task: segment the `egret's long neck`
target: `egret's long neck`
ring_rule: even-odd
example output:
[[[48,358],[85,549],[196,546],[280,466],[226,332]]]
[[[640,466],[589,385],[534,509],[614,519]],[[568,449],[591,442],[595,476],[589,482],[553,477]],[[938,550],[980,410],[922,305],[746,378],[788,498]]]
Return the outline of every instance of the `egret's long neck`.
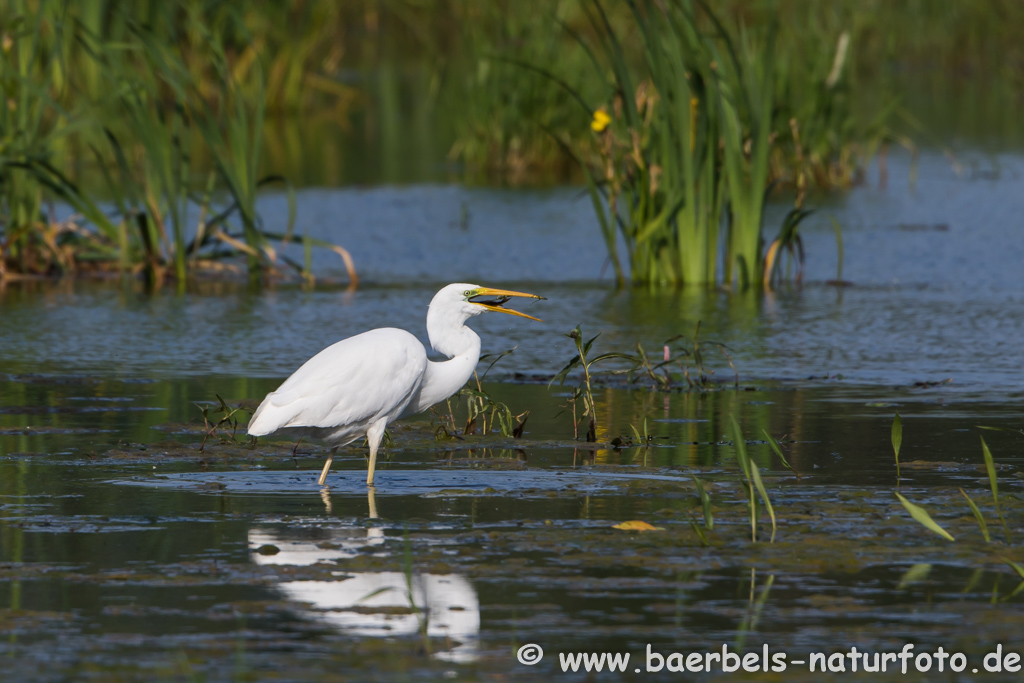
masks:
[[[437,362],[429,361],[416,405],[418,412],[446,399],[459,391],[472,375],[476,368],[479,359],[481,343],[479,336],[472,330],[465,326],[465,318],[456,312],[443,310],[439,311],[432,307],[427,314],[427,330],[430,343],[434,350],[449,357],[448,361]]]

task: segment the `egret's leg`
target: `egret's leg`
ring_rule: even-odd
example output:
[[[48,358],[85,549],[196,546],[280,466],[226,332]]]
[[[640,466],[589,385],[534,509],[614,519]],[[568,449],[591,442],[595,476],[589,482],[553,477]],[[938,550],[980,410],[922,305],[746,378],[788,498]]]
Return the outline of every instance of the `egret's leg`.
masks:
[[[318,485],[324,485],[328,472],[332,464],[334,455],[338,449],[338,447],[333,447],[330,451],[327,458],[318,481]]]
[[[382,419],[376,422],[368,429],[366,434],[370,450],[367,480],[367,486],[374,486],[374,478],[377,452],[383,437],[386,427],[386,420]]]

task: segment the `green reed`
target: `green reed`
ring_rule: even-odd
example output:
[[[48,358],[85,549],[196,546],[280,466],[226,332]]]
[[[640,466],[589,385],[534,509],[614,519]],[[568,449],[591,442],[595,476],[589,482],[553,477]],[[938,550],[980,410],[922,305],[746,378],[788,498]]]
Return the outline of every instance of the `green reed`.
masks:
[[[586,95],[554,72],[532,66],[563,88],[591,118],[595,139],[576,148],[572,139],[561,141],[581,165],[617,281],[624,282],[627,274],[617,246],[624,243],[629,276],[633,281],[657,285],[706,285],[721,281],[742,286],[761,285],[765,270],[761,232],[775,126],[775,28],[760,32],[730,29],[711,11],[686,0],[665,3],[643,0],[628,3],[631,14],[614,25],[600,0],[581,5],[589,23],[589,38],[567,29],[591,60],[596,78],[612,75],[599,104],[590,104]],[[798,224],[807,212],[797,211],[789,216],[780,233],[792,245]],[[640,57],[630,56],[623,34],[631,30],[638,35]]]
[[[621,360],[629,362],[636,368],[639,359],[634,355],[617,352],[609,352],[590,357],[590,351],[600,332],[589,339],[584,339],[581,326],[577,325],[574,329],[565,335],[573,341],[576,348],[576,353],[559,372],[554,375],[548,384],[549,388],[557,380],[560,386],[564,384],[570,372],[578,368],[582,369],[583,375],[574,388],[568,402],[573,412],[574,438],[579,439],[579,422],[589,417],[586,438],[588,442],[596,441],[597,408],[593,394],[592,379],[592,366],[610,360]]]
[[[245,258],[250,275],[277,274],[279,257],[270,240],[286,243],[292,238],[295,202],[289,187],[289,223],[276,233],[264,228],[255,209],[258,188],[281,177],[260,177],[264,121],[273,93],[267,89],[264,64],[253,52],[237,54],[238,42],[248,45],[260,42],[226,3],[203,6],[193,2],[73,5],[55,0],[40,0],[36,3],[12,2],[0,7],[0,30],[6,59],[0,60],[0,94],[9,105],[0,109],[3,149],[0,153],[0,277],[59,274],[93,269],[141,272],[156,286],[170,275],[181,285],[190,271],[201,268],[234,269],[230,261]],[[46,209],[54,199],[67,202],[76,216],[56,222]],[[78,174],[92,179],[86,188],[63,169],[81,166],[84,159],[95,172]],[[347,251],[311,239],[307,244],[329,247],[343,257],[353,283],[356,276]],[[94,185],[102,186],[112,209],[94,199]],[[286,264],[309,278],[308,268],[285,259]]]

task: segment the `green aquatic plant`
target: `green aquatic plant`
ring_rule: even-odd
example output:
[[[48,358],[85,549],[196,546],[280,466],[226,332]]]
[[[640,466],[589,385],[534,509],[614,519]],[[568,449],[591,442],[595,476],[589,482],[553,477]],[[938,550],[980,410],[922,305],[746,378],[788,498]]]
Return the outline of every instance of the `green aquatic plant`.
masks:
[[[710,547],[710,542],[705,532],[691,515],[687,512],[687,520],[691,528],[697,536],[700,542],[703,547]]]
[[[489,434],[496,426],[503,436],[517,438],[522,436],[530,411],[514,414],[507,404],[496,399],[483,389],[482,381],[498,361],[514,352],[516,347],[500,353],[481,355],[480,361],[491,361],[482,374],[475,373],[467,383],[454,397],[457,405],[465,398],[467,409],[467,419],[461,431],[464,436],[474,434],[479,426],[482,434]],[[450,398],[446,401],[447,415],[432,409],[432,413],[441,422],[435,431],[435,437],[439,440],[450,440],[456,438],[457,430],[454,411]]]
[[[766,429],[762,429],[762,432],[772,450],[780,460],[785,467],[794,473],[799,480],[800,475],[788,462],[783,453],[780,445],[777,440],[768,433]]]
[[[1000,505],[999,498],[997,476],[993,458],[988,446],[982,436],[981,443],[983,456],[991,488],[993,503],[997,514],[1003,527],[1007,543],[1011,543],[1011,535]]]
[[[707,5],[683,0],[666,3],[644,0],[627,3],[628,13],[594,0],[579,6],[587,25],[586,34],[562,24],[592,63],[597,82],[612,77],[596,106],[580,89],[546,68],[524,63],[525,68],[541,73],[568,93],[567,101],[578,104],[590,120],[593,140],[559,139],[560,146],[580,164],[613,269],[620,284],[626,280],[653,285],[708,285],[719,281],[744,287],[768,284],[779,248],[797,254],[799,222],[809,213],[799,206],[784,219],[766,270],[761,232],[776,128],[776,21],[771,20],[766,30],[731,29]],[[625,265],[619,255],[619,241],[626,247]],[[627,46],[627,34],[639,45]]]
[[[579,423],[584,419],[589,419],[586,437],[587,442],[596,442],[596,404],[593,397],[591,368],[594,364],[615,359],[628,361],[634,369],[638,361],[637,357],[630,354],[610,352],[591,357],[587,356],[600,333],[584,341],[581,325],[577,325],[572,331],[565,335],[573,340],[577,352],[560,371],[556,373],[548,383],[549,388],[556,380],[562,387],[570,372],[577,368],[582,368],[583,376],[574,388],[567,404],[573,409],[574,438],[579,439]]]
[[[649,433],[648,428],[647,419],[645,416],[644,420],[642,433],[631,423],[629,425],[634,437],[636,444],[646,448],[650,445],[654,438],[654,436]]]
[[[515,438],[521,437],[530,413],[529,409],[517,415],[512,412],[508,405],[496,399],[480,387],[479,382],[477,388],[467,386],[462,389],[459,395],[467,397],[468,414],[466,423],[462,431],[463,435],[470,435],[476,432],[478,420],[481,434],[488,434],[496,428],[503,436]]]
[[[724,142],[722,161],[727,183],[730,220],[728,227],[724,282],[730,284],[736,279],[742,287],[762,283],[764,266],[761,232],[769,169],[769,159],[774,131],[773,118],[774,111],[777,25],[773,19],[763,36],[756,37],[753,31],[744,29],[734,37],[710,10],[709,17],[717,31],[719,41],[707,41],[717,67],[713,71]]]
[[[750,513],[751,539],[755,543],[757,539],[757,501],[755,497],[755,490],[759,494],[771,520],[772,531],[770,542],[774,542],[776,531],[776,517],[769,497],[756,464],[747,454],[746,443],[739,425],[735,418],[731,415],[731,432],[738,462],[746,480],[745,484],[748,496],[748,504]]]
[[[706,351],[711,350],[718,351],[726,360],[734,375],[734,387],[738,389],[738,372],[732,361],[729,347],[719,341],[699,339],[702,321],[698,320],[692,338],[682,335],[675,336],[665,341],[666,356],[664,361],[653,369],[678,367],[688,387],[703,390],[711,385],[714,371],[706,366]],[[671,354],[675,343],[675,355]],[[666,371],[666,376],[670,381],[671,377]]]
[[[705,525],[707,529],[712,530],[714,527],[714,523],[709,496],[702,480],[693,475],[691,475],[698,493],[702,507]]]
[[[209,407],[198,403],[194,404],[201,412],[204,422],[204,436],[199,449],[200,453],[204,452],[205,446],[208,439],[217,433],[218,429],[225,426],[230,428],[230,441],[237,441],[236,437],[238,426],[238,419],[236,415],[242,408],[238,406],[231,408],[219,394],[215,394],[218,404],[212,411]],[[222,414],[215,424],[211,420],[210,412]]]
[[[777,236],[768,246],[764,259],[762,285],[767,289],[771,289],[774,281],[781,280],[779,269],[780,254],[784,252],[788,254],[791,262],[796,262],[796,272],[794,278],[797,283],[802,281],[805,254],[802,240],[798,229],[801,222],[813,212],[799,208],[794,208],[789,211],[784,219]]]

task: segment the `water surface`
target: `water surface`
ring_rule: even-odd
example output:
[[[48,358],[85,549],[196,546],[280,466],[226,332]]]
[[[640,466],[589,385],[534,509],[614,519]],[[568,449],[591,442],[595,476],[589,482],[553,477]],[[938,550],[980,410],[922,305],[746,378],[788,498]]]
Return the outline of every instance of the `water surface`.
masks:
[[[765,295],[726,291],[651,292],[611,287],[586,202],[575,189],[539,192],[427,187],[302,192],[300,217],[311,232],[349,246],[366,282],[350,293],[325,257],[318,287],[199,283],[184,292],[145,293],[136,283],[20,283],[0,288],[0,649],[8,675],[21,680],[337,680],[537,679],[560,676],[557,653],[607,651],[643,658],[647,645],[662,653],[771,648],[798,656],[842,650],[897,651],[905,644],[965,652],[973,667],[1021,624],[1020,577],[1006,560],[1023,564],[1021,433],[977,428],[1021,429],[1021,306],[1018,158],[1001,158],[996,172],[956,173],[941,156],[926,156],[913,191],[896,164],[886,190],[871,184],[826,203],[804,228],[809,261],[803,282]],[[531,411],[522,439],[481,434],[435,439],[445,410],[397,425],[374,492],[365,490],[365,453],[357,443],[339,453],[325,489],[315,485],[324,450],[317,444],[243,438],[248,411],[306,358],[341,337],[386,324],[422,333],[426,305],[440,284],[460,280],[513,287],[549,297],[526,308],[542,324],[490,313],[473,321],[489,353],[516,347],[482,387],[516,414]],[[668,392],[599,372],[595,386],[597,445],[574,441],[569,387],[545,383],[574,353],[566,332],[579,323],[600,337],[594,351],[645,349],[658,358],[667,338],[693,335],[699,320],[702,339],[725,343],[738,375],[737,388],[725,355],[706,348],[712,391],[689,390],[680,377]],[[737,418],[778,517],[775,543],[764,508],[752,541],[747,496],[729,428]],[[896,487],[957,538],[950,544],[912,520],[894,495]],[[983,435],[995,454],[1005,531],[994,508],[978,438]],[[889,435],[897,410],[905,425],[898,482]],[[534,668],[518,664],[514,653],[526,643],[539,643],[548,654]],[[846,255],[839,287],[832,215],[842,223]],[[219,395],[237,420],[210,432],[202,416],[219,421]],[[993,542],[986,543],[960,489],[978,504]],[[707,527],[694,476],[709,492],[713,529]],[[661,528],[647,533],[613,528],[633,519]],[[780,440],[790,469],[766,445],[765,431]],[[821,679],[795,664],[785,678]],[[271,219],[281,199],[268,196],[264,213]],[[651,436],[648,446],[636,446],[634,428]]]

